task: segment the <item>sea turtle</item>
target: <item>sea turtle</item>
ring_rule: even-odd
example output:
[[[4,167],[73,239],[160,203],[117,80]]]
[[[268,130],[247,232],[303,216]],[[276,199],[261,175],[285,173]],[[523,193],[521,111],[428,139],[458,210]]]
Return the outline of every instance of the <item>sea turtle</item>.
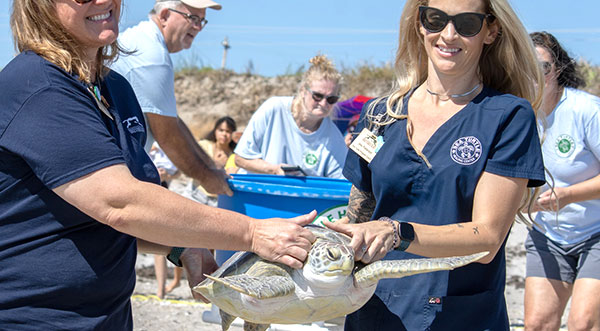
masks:
[[[366,265],[354,262],[354,253],[350,245],[350,237],[324,227],[307,225],[317,238],[312,247],[302,269],[293,269],[278,263],[269,262],[252,253],[246,252],[238,252],[229,259],[216,271],[192,289],[207,298],[220,309],[223,330],[227,330],[237,316],[245,321],[243,330],[266,330],[271,323],[282,324],[295,324],[329,320],[355,311],[367,302],[373,294],[379,280],[385,278],[399,278],[415,274],[443,270],[450,270],[476,261],[489,253],[484,252],[462,257],[433,258],[398,260],[381,260]]]

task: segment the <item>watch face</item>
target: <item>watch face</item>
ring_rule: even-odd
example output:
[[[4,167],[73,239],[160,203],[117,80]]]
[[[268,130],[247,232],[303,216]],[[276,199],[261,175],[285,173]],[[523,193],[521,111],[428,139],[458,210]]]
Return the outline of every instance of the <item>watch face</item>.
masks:
[[[408,241],[413,241],[414,239],[414,230],[413,226],[409,223],[404,222],[400,222],[400,235],[401,239]]]

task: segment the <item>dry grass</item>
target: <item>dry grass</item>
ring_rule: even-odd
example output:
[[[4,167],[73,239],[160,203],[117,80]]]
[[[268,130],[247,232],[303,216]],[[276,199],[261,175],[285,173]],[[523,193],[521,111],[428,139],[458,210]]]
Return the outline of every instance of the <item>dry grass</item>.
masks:
[[[591,65],[586,61],[581,61],[579,64],[579,68],[583,75],[586,82],[586,86],[584,90],[595,95],[600,96],[600,67]]]
[[[175,86],[178,112],[196,136],[201,137],[212,128],[214,122],[217,118],[227,115],[235,119],[239,127],[244,127],[256,109],[268,98],[272,96],[290,96],[296,93],[302,74],[302,69],[275,77],[267,77],[246,73],[238,73],[228,70],[220,70],[204,67],[185,66],[180,68],[175,74]],[[394,81],[394,69],[390,64],[376,65],[366,64],[357,67],[341,69],[344,80],[342,99],[348,98],[360,94],[373,97],[384,95],[390,91]],[[587,84],[585,90],[600,97],[600,67],[582,61],[579,65]]]

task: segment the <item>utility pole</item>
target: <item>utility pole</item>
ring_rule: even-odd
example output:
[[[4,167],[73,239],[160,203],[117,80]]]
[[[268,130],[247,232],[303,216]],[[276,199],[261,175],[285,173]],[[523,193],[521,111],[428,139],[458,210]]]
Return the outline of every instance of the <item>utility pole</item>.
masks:
[[[226,65],[226,61],[228,49],[231,48],[231,47],[228,41],[228,37],[226,36],[224,40],[222,41],[222,45],[224,48],[224,50],[222,60],[221,69],[224,70]]]

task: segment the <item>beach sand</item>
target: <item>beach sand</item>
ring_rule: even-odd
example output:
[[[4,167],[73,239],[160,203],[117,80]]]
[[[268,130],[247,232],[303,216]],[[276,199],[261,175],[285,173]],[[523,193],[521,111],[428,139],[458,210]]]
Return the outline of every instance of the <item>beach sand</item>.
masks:
[[[194,330],[199,331],[216,331],[221,330],[220,325],[202,321],[202,313],[211,311],[211,305],[193,301],[186,279],[182,279],[182,284],[162,300],[155,296],[157,286],[153,273],[152,266],[153,260],[151,255],[139,254],[136,269],[138,274],[136,287],[132,299],[132,305],[134,321],[134,330],[143,331],[165,330],[180,331]],[[525,254],[523,244],[527,234],[526,227],[518,223],[513,226],[506,248],[507,264],[507,282],[505,295],[508,307],[508,312],[512,330],[522,330],[523,317],[524,282],[525,270]],[[342,325],[328,324],[325,326],[330,330],[342,330]],[[243,329],[238,325],[233,325],[230,330],[237,331]],[[307,327],[303,329],[319,329],[319,327]],[[563,324],[566,323],[566,312],[563,318]]]

